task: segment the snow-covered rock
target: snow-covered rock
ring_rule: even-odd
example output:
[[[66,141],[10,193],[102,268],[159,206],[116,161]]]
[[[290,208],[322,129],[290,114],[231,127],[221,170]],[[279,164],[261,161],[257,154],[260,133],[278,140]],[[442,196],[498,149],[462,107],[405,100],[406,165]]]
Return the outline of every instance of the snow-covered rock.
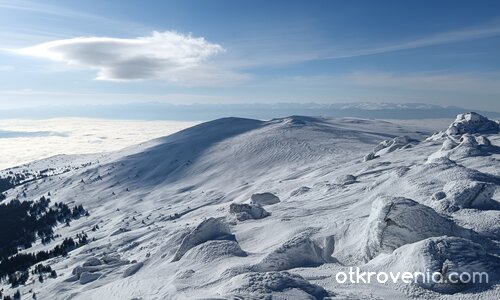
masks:
[[[190,249],[198,245],[211,240],[219,240],[223,239],[230,240],[236,240],[230,229],[228,225],[220,219],[212,218],[208,218],[202,222],[194,229],[190,233],[184,237],[180,246],[176,252],[172,261],[177,261]]]
[[[239,298],[240,295],[245,298],[249,296],[261,299],[316,299],[320,300],[330,296],[330,295],[324,288],[310,283],[302,277],[298,275],[285,272],[265,272],[261,273],[248,273],[237,276],[231,279],[226,288],[228,295],[232,295],[232,298]]]
[[[453,159],[461,159],[475,156],[488,155],[490,152],[491,141],[485,135],[477,135],[482,133],[487,134],[494,134],[499,132],[499,124],[483,116],[473,112],[469,113],[458,115],[455,121],[450,125],[446,131],[436,134],[426,140],[433,141],[444,140],[441,149],[431,155],[430,159],[437,157],[449,157]]]
[[[477,156],[484,155],[484,153],[480,145],[476,139],[476,137],[468,133],[462,135],[458,141],[456,141],[448,137],[444,141],[441,149],[431,155],[430,158],[431,159],[438,157],[448,157],[452,159],[460,159]]]
[[[84,267],[91,266],[95,266],[102,265],[102,261],[98,258],[96,257],[92,257],[88,259],[81,265]]]
[[[486,117],[474,112],[468,112],[470,113],[461,114],[457,115],[455,120],[449,127],[445,132],[449,135],[459,135],[467,133],[471,134],[476,133],[498,133],[499,129],[499,124],[494,121],[490,120]]]
[[[89,273],[100,271],[104,268],[101,266],[77,266],[72,270],[72,274],[79,278],[82,276],[80,275],[86,272]]]
[[[440,192],[437,192],[433,194],[432,199],[438,201],[436,200],[440,200],[446,198],[446,193],[442,191],[438,191]]]
[[[392,139],[383,141],[373,149],[372,153],[373,152],[375,156],[379,156],[395,151],[395,150],[409,147],[417,141],[407,136],[400,136]]]
[[[257,204],[246,204],[230,203],[230,213],[235,215],[236,219],[240,221],[251,219],[261,219],[269,216],[271,214],[265,210],[261,205]]]
[[[102,276],[102,274],[97,272],[95,273],[88,272],[84,272],[80,275],[79,282],[81,284],[85,284],[89,283],[98,279]]]
[[[280,202],[280,199],[275,195],[271,193],[267,192],[263,193],[258,193],[252,194],[251,199],[251,203],[256,204],[262,205],[263,206],[276,204]]]
[[[490,140],[485,136],[481,136],[483,135],[476,137],[476,140],[479,145],[482,146],[488,147],[492,145]]]
[[[290,239],[267,255],[260,263],[256,265],[255,269],[259,271],[277,271],[286,270],[298,267],[302,267],[317,266],[332,260],[330,255],[333,253],[333,244],[325,245],[325,248],[321,248],[312,240],[307,232],[305,232]]]
[[[294,190],[290,193],[290,197],[295,197],[306,193],[310,191],[311,189],[310,187],[304,186]]]
[[[442,207],[447,210],[455,211],[464,208],[476,208],[481,209],[490,208],[496,202],[491,199],[497,186],[490,183],[467,180],[458,180],[449,182],[443,187],[443,191],[446,196],[447,197],[440,202]]]
[[[356,182],[356,176],[349,174],[341,176],[340,176],[336,178],[335,182],[338,184],[343,185],[348,185]]]
[[[182,260],[188,260],[195,261],[199,263],[208,263],[217,260],[223,259],[229,257],[243,257],[247,256],[246,252],[241,249],[239,245],[236,241],[224,240],[211,240],[194,247],[188,251],[186,253],[182,258]]]
[[[374,152],[371,152],[367,154],[363,157],[363,161],[367,162],[368,161],[372,160],[378,157]]]
[[[432,274],[436,272],[442,275],[444,282],[435,282],[431,279],[427,281],[426,277],[418,276],[416,278],[417,284],[425,288],[444,293],[455,293],[469,287],[480,286],[479,277],[476,278],[477,283],[467,282],[467,277],[460,278],[457,274],[466,273],[470,275],[486,272],[490,283],[498,279],[498,273],[497,271],[500,266],[500,259],[488,253],[484,247],[467,239],[456,237],[441,236],[429,238],[412,244],[405,245],[395,250],[391,255],[379,256],[371,261],[366,266],[366,270],[380,270],[386,272],[390,271],[394,273],[399,272],[419,272],[425,274]],[[483,286],[486,280],[483,276],[482,280]],[[437,274],[436,279],[441,278]]]
[[[125,270],[123,274],[123,278],[131,276],[137,272],[143,267],[144,263],[142,262],[138,262],[133,264],[126,269]]]
[[[382,252],[390,253],[401,246],[419,241],[430,237],[446,235],[455,236],[468,236],[471,232],[458,226],[452,221],[440,215],[431,208],[409,199],[400,197],[379,197],[373,202],[371,212],[366,225],[367,226],[365,246],[365,256],[368,261]]]
[[[107,264],[117,264],[122,262],[120,255],[117,253],[107,253],[109,254],[105,254],[102,258],[102,261]]]

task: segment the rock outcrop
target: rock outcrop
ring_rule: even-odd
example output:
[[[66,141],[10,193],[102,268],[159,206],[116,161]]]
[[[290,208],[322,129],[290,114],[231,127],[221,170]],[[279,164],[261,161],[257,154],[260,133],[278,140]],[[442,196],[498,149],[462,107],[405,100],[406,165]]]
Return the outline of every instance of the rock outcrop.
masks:
[[[250,219],[261,219],[271,215],[261,205],[257,204],[245,204],[231,203],[230,206],[230,214],[234,215],[238,221],[242,221]]]

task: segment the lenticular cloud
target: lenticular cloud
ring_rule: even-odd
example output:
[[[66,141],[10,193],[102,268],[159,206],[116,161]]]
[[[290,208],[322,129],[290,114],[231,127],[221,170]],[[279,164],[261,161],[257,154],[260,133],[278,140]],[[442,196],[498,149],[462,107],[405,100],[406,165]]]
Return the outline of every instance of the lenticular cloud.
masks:
[[[70,64],[82,66],[97,70],[97,75],[96,79],[120,81],[150,79],[163,79],[174,82],[190,81],[192,73],[194,80],[202,81],[209,77],[209,73],[219,74],[216,78],[223,79],[220,74],[235,78],[240,80],[243,75],[226,70],[222,70],[208,63],[208,59],[226,50],[218,44],[211,43],[201,37],[194,37],[172,31],[158,32],[154,31],[150,36],[129,39],[102,37],[81,37],[48,42],[16,50],[20,54],[45,58]],[[200,72],[208,73],[205,77]]]

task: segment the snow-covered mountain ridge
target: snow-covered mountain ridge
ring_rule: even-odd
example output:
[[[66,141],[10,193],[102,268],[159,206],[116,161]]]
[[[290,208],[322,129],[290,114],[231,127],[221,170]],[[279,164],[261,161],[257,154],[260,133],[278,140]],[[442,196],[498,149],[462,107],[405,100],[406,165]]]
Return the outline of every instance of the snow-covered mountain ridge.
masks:
[[[476,114],[468,113],[459,116],[449,127],[433,134],[425,123],[412,125],[383,121],[348,118],[330,119],[295,116],[267,121],[233,118],[226,118],[204,123],[171,135],[111,153],[54,157],[0,172],[2,177],[26,174],[5,192],[4,204],[13,199],[34,200],[49,194],[53,202],[83,205],[91,214],[55,230],[61,236],[48,245],[38,243],[22,252],[33,252],[50,249],[64,238],[84,231],[90,236],[91,242],[70,252],[68,256],[52,258],[48,261],[59,277],[40,282],[34,277],[19,287],[11,288],[4,283],[4,294],[13,294],[18,288],[26,299],[35,291],[39,299],[250,299],[271,296],[275,299],[321,299],[328,298],[369,299],[432,298],[493,299],[500,295],[498,282],[500,225],[500,147],[499,124]],[[438,271],[444,274],[467,270],[489,272],[491,281],[489,285],[447,284],[438,285],[396,283],[344,284],[335,281],[335,274],[351,266],[377,271]]]

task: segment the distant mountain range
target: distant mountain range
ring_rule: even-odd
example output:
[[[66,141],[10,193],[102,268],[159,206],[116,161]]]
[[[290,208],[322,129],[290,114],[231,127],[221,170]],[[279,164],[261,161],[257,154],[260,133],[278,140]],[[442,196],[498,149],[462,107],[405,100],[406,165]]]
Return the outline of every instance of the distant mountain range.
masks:
[[[293,115],[301,115],[331,117],[355,117],[373,119],[417,119],[440,118],[453,118],[458,114],[472,109],[450,106],[445,107],[437,105],[418,103],[370,103],[366,102],[325,104],[311,103],[285,103],[267,104],[259,103],[237,104],[173,104],[154,102],[141,103],[116,104],[102,105],[79,105],[49,106],[4,110],[0,110],[0,118],[33,118],[38,119],[58,117],[89,117],[115,119],[166,120],[196,120],[201,121],[230,116],[259,119],[270,119]],[[500,118],[500,112],[472,110],[491,118]]]

